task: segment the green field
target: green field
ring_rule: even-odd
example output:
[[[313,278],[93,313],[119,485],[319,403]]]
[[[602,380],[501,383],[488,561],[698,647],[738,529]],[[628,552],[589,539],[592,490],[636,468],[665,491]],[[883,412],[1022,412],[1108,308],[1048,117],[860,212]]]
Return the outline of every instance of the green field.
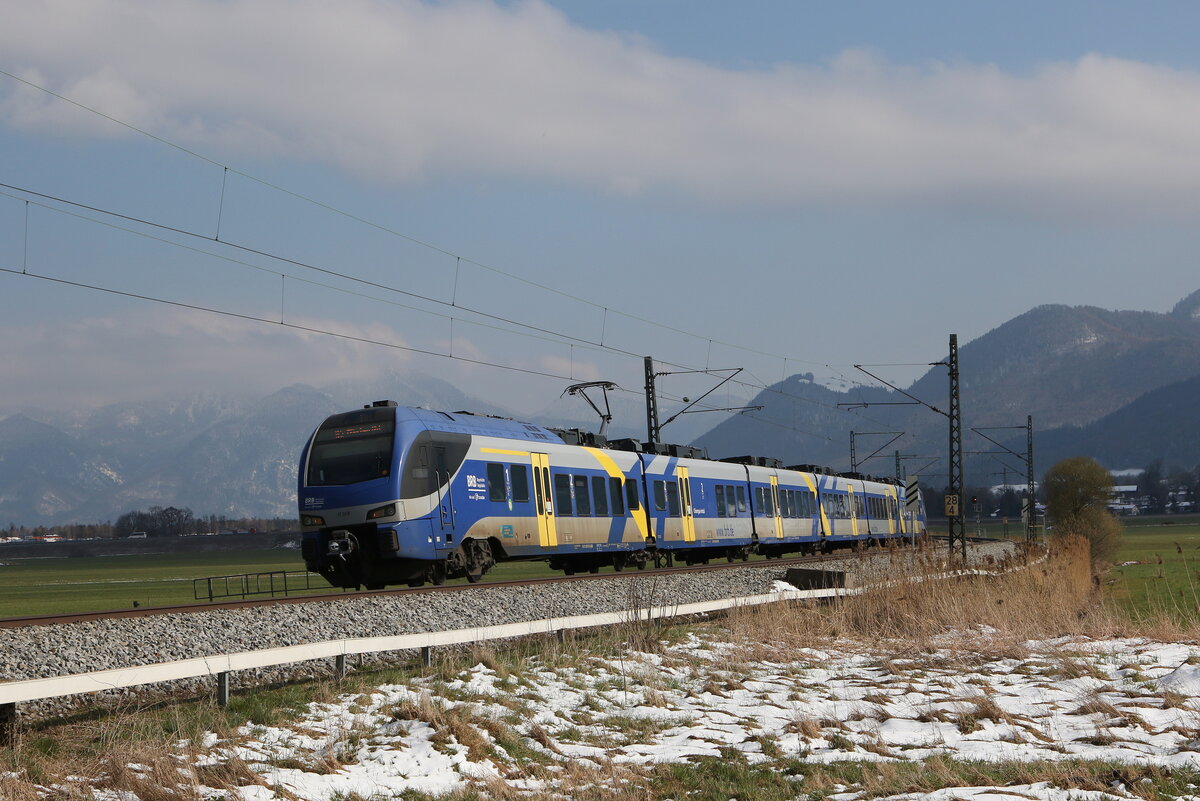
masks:
[[[1146,617],[1162,612],[1177,620],[1194,621],[1200,619],[1200,517],[1194,515],[1124,518],[1125,536],[1114,561],[1116,565],[1105,578],[1108,592],[1126,609],[1138,617]]]
[[[1145,620],[1162,613],[1177,621],[1200,621],[1200,514],[1120,518],[1125,530],[1123,540],[1113,560],[1114,566],[1102,579],[1106,594],[1137,619]],[[971,518],[966,521],[967,536],[1003,537],[1006,533],[1002,521],[985,518],[978,522]],[[1009,521],[1007,535],[1013,539],[1023,539],[1022,526],[1019,520]],[[934,534],[945,534],[945,521],[936,521],[931,527]]]
[[[264,549],[242,551],[65,558],[5,559],[0,566],[0,618],[89,611],[103,611],[152,606],[171,606],[195,602],[193,579],[275,571],[303,571],[304,567],[298,549]],[[485,576],[485,581],[508,580],[529,577],[555,575],[542,563],[508,563],[499,565]],[[319,576],[311,576],[314,589],[303,594],[320,592],[339,593],[344,591],[329,587]],[[296,586],[294,577],[288,586]]]

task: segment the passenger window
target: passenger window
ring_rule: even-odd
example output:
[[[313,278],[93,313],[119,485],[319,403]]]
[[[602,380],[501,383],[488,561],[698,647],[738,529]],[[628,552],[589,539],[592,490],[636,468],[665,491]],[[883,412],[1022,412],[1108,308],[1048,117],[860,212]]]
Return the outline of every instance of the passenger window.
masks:
[[[573,476],[573,485],[576,516],[591,516],[591,506],[589,498],[588,485],[588,481],[586,476]]]
[[[745,513],[747,510],[747,500],[744,486],[736,486],[737,510],[740,513]]]
[[[505,481],[505,472],[503,464],[489,463],[487,466],[487,473],[489,493],[489,499],[492,501],[498,501],[502,502],[507,500],[507,493]]]
[[[609,486],[612,509],[612,515],[619,518],[625,514],[622,497],[622,479],[617,477],[609,477]]]
[[[510,465],[510,477],[511,479],[513,502],[528,502],[529,498],[529,488],[527,467],[524,465]]]
[[[592,492],[594,500],[595,512],[595,516],[609,516],[605,477],[595,476],[592,479]]]
[[[667,507],[666,498],[665,482],[661,480],[655,480],[653,483],[655,507],[656,511],[665,511]]]
[[[626,503],[630,511],[634,511],[640,509],[640,502],[638,494],[637,485],[634,481],[625,481]]]
[[[755,487],[754,490],[755,505],[756,509],[756,514],[760,515],[765,514],[764,509],[765,509],[764,492],[762,487]]]
[[[668,509],[667,509],[669,517],[679,517],[681,513],[679,486],[675,481],[665,482]]]
[[[570,476],[563,474],[555,474],[553,477],[555,493],[555,502],[556,506],[555,513],[560,516],[568,516],[573,515],[571,497],[571,487]]]
[[[735,487],[729,484],[726,488],[726,493],[725,497],[728,517],[736,517],[738,513],[738,505],[735,499]],[[741,487],[736,487],[737,491],[741,491]],[[744,501],[744,494],[743,497],[743,503]]]
[[[717,514],[718,517],[726,517],[725,494],[725,486],[718,484],[715,487],[715,498]]]

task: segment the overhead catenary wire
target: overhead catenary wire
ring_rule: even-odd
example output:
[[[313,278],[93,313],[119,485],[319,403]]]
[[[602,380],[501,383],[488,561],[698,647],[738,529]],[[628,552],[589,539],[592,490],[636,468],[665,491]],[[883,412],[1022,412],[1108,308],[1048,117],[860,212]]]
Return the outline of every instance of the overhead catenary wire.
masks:
[[[450,359],[469,364],[528,375],[559,380],[573,380],[571,375],[563,374],[455,355],[369,337],[364,337],[331,330],[222,309],[178,301],[62,278],[18,271],[10,268],[0,267],[1,273],[150,302],[248,321],[282,327],[306,333],[321,335],[428,356]],[[768,418],[754,417],[758,421],[798,433],[802,433],[832,442],[832,438]],[[641,395],[637,391],[616,387],[617,390],[631,395]],[[678,397],[664,394],[669,400],[682,401]]]
[[[0,187],[20,194],[0,193],[10,198],[32,202],[20,195],[29,195],[47,202],[33,204],[49,211],[66,215],[241,265],[266,273],[281,275],[348,294],[358,294],[342,288],[320,283],[184,244],[57,207],[53,203],[235,250],[290,266],[313,271],[376,289],[395,293],[438,306],[451,306],[446,301],[399,287],[363,278],[336,270],[227,240],[219,241],[205,234],[111,210],[0,181]],[[542,334],[545,340],[565,345],[578,344],[632,358],[642,358],[642,354],[549,329],[463,305],[452,307],[491,320]],[[831,405],[773,388],[759,379],[759,384],[737,380],[729,382],[745,388],[769,393],[826,408],[836,408]],[[421,309],[360,294],[359,296],[452,320],[457,318],[425,309]],[[683,369],[695,369],[690,365],[659,359],[660,364]],[[488,327],[477,321],[462,320],[471,324]],[[501,328],[494,329],[519,334],[523,332]]]
[[[210,237],[143,220],[139,222],[190,236],[198,236],[227,244],[220,236],[227,180],[229,172],[275,191],[438,253],[454,257],[456,261],[455,292],[449,305],[456,306],[458,271],[463,261],[505,277],[602,310],[603,314],[601,337],[598,343],[535,327],[475,309],[466,309],[473,313],[512,325],[518,325],[581,343],[596,344],[603,348],[631,356],[638,355],[604,344],[608,312],[684,336],[707,341],[709,354],[713,343],[748,353],[783,360],[785,373],[788,360],[815,366],[823,363],[783,356],[743,345],[709,337],[613,308],[459,254],[272,182],[233,167],[47,88],[0,68],[0,74],[27,86],[163,145],[222,169],[222,178],[215,237]],[[760,378],[758,385],[739,381],[730,382],[747,389],[764,390],[802,402],[831,408],[831,405],[769,388]],[[398,291],[436,304],[446,302],[387,286],[390,291]],[[247,252],[285,261],[290,260],[240,245]],[[347,280],[363,281],[357,277],[324,270]],[[112,214],[132,220],[136,219],[119,213],[96,209],[102,213]],[[662,363],[684,368],[692,367],[659,359]],[[323,269],[318,267],[294,262],[310,269]]]
[[[286,302],[286,283],[289,279],[336,291],[350,293],[450,320],[451,330],[456,319],[468,324],[569,346],[573,352],[576,345],[588,349],[597,349],[639,359],[643,355],[613,346],[606,341],[608,312],[666,331],[707,342],[709,358],[713,344],[769,358],[782,359],[785,374],[789,360],[798,364],[819,365],[823,363],[773,353],[763,350],[706,336],[593,301],[460,254],[381,224],[230,166],[194,150],[138,127],[4,70],[0,69],[0,74],[108,121],[222,170],[220,193],[218,199],[215,232],[211,236],[52,195],[9,184],[0,185],[23,194],[66,205],[186,237],[194,237],[302,269],[312,270],[377,289],[403,294],[426,303],[451,307],[498,323],[524,329],[520,331],[442,314],[432,310],[398,304],[283,272],[277,272],[240,260],[230,260],[239,264],[280,275],[280,324],[284,324],[284,306]],[[224,215],[228,176],[231,172],[242,178],[342,217],[455,259],[455,290],[450,302],[436,298],[276,254],[224,239],[221,232]],[[601,334],[599,341],[574,336],[491,313],[477,308],[459,306],[457,302],[458,274],[464,262],[504,277],[589,306],[602,312]],[[799,402],[832,409],[837,407],[771,387],[756,376],[759,384],[739,380],[731,382],[746,389],[769,393]],[[61,280],[59,282],[148,300],[169,301],[82,283]],[[259,319],[252,316],[194,306],[201,310],[253,319]],[[22,274],[27,270],[28,218],[25,235],[26,241],[22,261]],[[442,353],[396,345],[390,342],[391,346],[444,357]],[[661,364],[688,369],[693,366],[659,358]],[[833,441],[827,437],[784,424],[779,424],[786,428]],[[31,202],[28,197],[8,196],[25,202],[27,219]],[[217,258],[229,258],[209,251],[194,249],[198,252]],[[546,373],[515,368],[522,371],[552,377],[561,377]],[[158,240],[179,247],[187,247],[181,243],[162,239]],[[37,204],[62,213],[66,211],[44,204]],[[102,224],[108,224],[82,215],[75,215]],[[755,420],[771,422],[760,416],[750,416]],[[120,228],[131,233],[146,234],[129,229]],[[192,304],[176,303],[181,306],[193,308]],[[347,335],[349,339],[371,340]],[[487,364],[478,360],[462,359],[471,362]],[[315,331],[337,336],[335,332]],[[832,365],[824,364],[828,369],[834,369]],[[304,326],[290,326],[300,329]]]
[[[781,359],[814,366],[822,366],[822,362],[789,357],[740,344],[717,339],[666,324],[661,321],[617,309],[466,256],[340,208],[244,171],[127,122],[5,70],[0,69],[0,74],[31,88],[49,95],[59,100],[205,163],[223,169],[216,237],[207,237],[220,242],[220,221],[224,203],[226,177],[230,173],[287,196],[437,253],[456,259],[456,263],[464,262],[516,281],[604,311],[610,311],[623,317],[681,335],[764,357]]]

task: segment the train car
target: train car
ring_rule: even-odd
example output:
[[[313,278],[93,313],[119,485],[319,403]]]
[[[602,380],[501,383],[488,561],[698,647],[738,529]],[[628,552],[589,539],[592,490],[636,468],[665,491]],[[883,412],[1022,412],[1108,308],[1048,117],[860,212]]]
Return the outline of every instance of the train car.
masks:
[[[317,428],[304,449],[299,467],[298,494],[305,564],[335,586],[378,588],[393,584],[438,584],[459,576],[475,582],[499,560],[540,559],[569,574],[611,566],[618,570],[680,560],[690,564],[718,558],[746,559],[755,551],[777,556],[790,551],[810,551],[915,536],[924,519],[903,523],[896,484],[783,469],[770,460],[712,461],[691,447],[671,446],[644,453],[641,444],[628,442],[604,448],[580,435],[497,417],[402,407],[381,400],[362,409],[330,416]]]

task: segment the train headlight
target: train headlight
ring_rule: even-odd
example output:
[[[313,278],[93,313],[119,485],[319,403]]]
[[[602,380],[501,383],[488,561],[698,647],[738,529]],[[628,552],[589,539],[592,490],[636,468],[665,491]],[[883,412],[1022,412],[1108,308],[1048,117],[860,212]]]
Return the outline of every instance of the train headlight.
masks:
[[[374,520],[382,518],[395,516],[396,512],[396,507],[394,503],[371,510],[367,515],[367,520]]]
[[[303,526],[310,527],[317,527],[324,526],[325,524],[324,518],[320,516],[303,514],[301,516],[301,522]]]

